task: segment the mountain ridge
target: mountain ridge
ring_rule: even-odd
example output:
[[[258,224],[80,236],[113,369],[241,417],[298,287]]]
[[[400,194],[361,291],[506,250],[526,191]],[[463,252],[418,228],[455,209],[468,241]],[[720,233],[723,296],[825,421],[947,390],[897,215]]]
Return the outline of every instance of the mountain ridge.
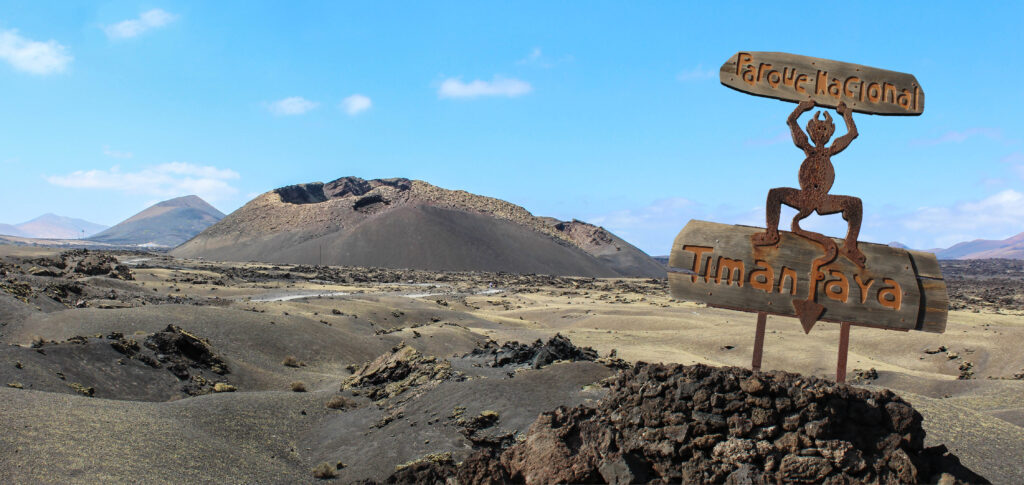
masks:
[[[500,199],[437,187],[423,181],[400,178],[366,180],[356,177],[343,177],[327,183],[317,182],[286,186],[263,193],[189,241],[172,250],[172,256],[308,264],[322,263],[337,265],[394,267],[434,270],[479,270],[609,277],[622,276],[665,277],[664,268],[640,250],[602,228],[578,220],[567,221],[535,216],[524,208]]]

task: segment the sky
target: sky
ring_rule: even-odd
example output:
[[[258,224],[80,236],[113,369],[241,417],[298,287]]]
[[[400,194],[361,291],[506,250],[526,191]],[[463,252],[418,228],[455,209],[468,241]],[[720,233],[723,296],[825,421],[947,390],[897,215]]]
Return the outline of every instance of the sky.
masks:
[[[856,2],[778,5],[761,2],[307,2],[206,1],[0,2],[0,222],[15,224],[49,212],[111,226],[160,200],[196,193],[227,214],[259,194],[286,185],[355,176],[366,178],[404,177],[511,201],[538,215],[582,220],[603,226],[652,255],[668,254],[674,237],[690,219],[763,226],[765,198],[770,187],[795,187],[802,154],[788,138],[785,122],[793,103],[747,95],[720,85],[717,69],[737,51],[777,51],[854,63],[916,75],[927,97],[923,115],[892,117],[854,114],[861,137],[833,160],[837,176],[831,193],[858,196],[865,202],[861,240],[930,249],[977,238],[1002,239],[1024,231],[1024,33],[1024,2]],[[804,226],[841,237],[847,228],[839,215],[810,218]]]

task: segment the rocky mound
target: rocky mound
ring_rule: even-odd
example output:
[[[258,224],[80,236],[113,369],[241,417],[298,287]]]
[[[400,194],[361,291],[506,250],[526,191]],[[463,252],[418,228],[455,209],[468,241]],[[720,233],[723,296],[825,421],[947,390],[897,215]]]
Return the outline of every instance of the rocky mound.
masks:
[[[499,452],[481,450],[459,465],[442,459],[417,463],[398,471],[385,483],[410,483],[442,477],[461,483],[824,483],[986,483],[985,479],[965,468],[943,446],[925,448],[921,414],[889,390],[873,391],[783,372],[756,373],[740,368],[639,364],[607,382],[611,392],[594,407],[559,408],[541,415],[521,441]]]
[[[597,351],[589,347],[580,348],[575,346],[570,340],[559,333],[544,343],[540,338],[531,345],[521,344],[515,341],[506,342],[500,346],[493,340],[487,342],[483,347],[475,349],[464,357],[469,358],[481,358],[488,361],[488,365],[492,367],[518,366],[538,369],[557,361],[595,361],[598,357]]]
[[[337,265],[455,271],[487,271],[604,277],[665,277],[665,269],[646,254],[602,228],[579,221],[566,222],[535,216],[523,208],[498,199],[439,188],[422,181],[397,178],[366,180],[355,177],[346,177],[324,184],[320,182],[283,187],[261,195],[172,252],[174,256],[236,261]]]
[[[391,398],[411,389],[427,384],[435,386],[442,381],[452,379],[457,381],[464,378],[453,371],[449,362],[430,356],[425,356],[411,347],[406,346],[403,342],[386,353],[354,370],[354,374],[342,384],[341,391],[350,390],[357,395],[363,395],[375,401]]]
[[[77,336],[58,342],[36,338],[29,346],[11,346],[0,348],[0,358],[15,365],[0,367],[0,378],[10,387],[79,394],[108,399],[143,401],[164,401],[234,389],[224,378],[229,372],[229,366],[212,349],[206,340],[173,325],[169,325],[162,331],[133,338],[116,331],[107,335]]]

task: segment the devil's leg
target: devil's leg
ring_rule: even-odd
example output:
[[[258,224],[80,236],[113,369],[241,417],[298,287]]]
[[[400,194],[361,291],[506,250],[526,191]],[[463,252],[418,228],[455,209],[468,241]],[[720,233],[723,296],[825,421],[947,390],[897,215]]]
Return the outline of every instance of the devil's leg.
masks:
[[[760,246],[775,245],[779,240],[779,236],[778,227],[781,214],[781,205],[784,203],[794,208],[797,201],[799,190],[791,188],[774,188],[769,191],[766,206],[766,232],[753,235],[752,240],[753,244]]]
[[[857,241],[862,220],[862,204],[860,199],[855,197],[839,195],[828,195],[819,210],[820,214],[824,215],[828,214],[841,213],[843,218],[848,222],[848,232],[840,252],[859,267],[863,268],[867,259],[859,249]]]

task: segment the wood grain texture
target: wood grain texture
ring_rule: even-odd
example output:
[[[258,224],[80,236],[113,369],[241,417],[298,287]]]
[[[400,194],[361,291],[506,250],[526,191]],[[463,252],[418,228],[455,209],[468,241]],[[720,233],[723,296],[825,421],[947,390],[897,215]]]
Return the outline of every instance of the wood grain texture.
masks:
[[[822,247],[808,239],[780,230],[780,243],[775,246],[752,246],[750,237],[764,229],[746,226],[736,226],[693,220],[677,235],[670,256],[669,284],[674,297],[726,308],[796,317],[793,300],[806,300],[812,293],[811,269],[813,260],[823,254]],[[822,268],[827,277],[816,284],[815,300],[826,308],[821,321],[850,322],[858,325],[901,330],[944,331],[947,302],[945,287],[939,272],[920,279],[908,251],[883,245],[861,242],[858,246],[868,259],[863,270],[842,256]],[[919,252],[913,258],[922,268],[934,263],[934,255]],[[896,287],[900,293],[896,302]]]
[[[835,108],[841,100],[856,112],[884,115],[920,115],[924,108],[924,92],[914,75],[849,63],[778,52],[738,52],[722,65],[720,72],[720,80],[723,85],[748,94],[795,102],[811,99],[819,106]]]

